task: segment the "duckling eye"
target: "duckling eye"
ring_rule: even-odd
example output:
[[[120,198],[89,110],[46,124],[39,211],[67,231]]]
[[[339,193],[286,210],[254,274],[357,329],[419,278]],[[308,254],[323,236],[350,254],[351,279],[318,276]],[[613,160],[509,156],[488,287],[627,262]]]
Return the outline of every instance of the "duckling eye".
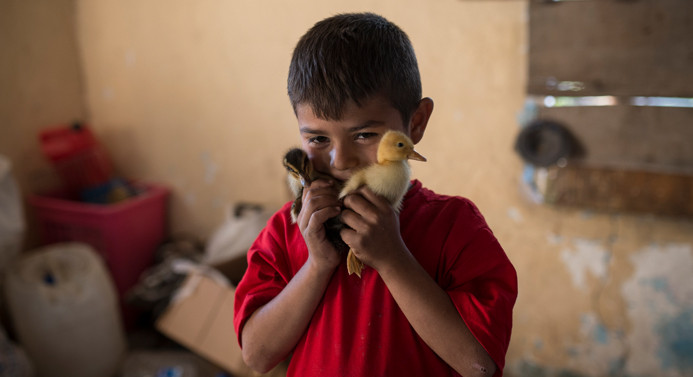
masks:
[[[404,143],[400,142],[398,142],[397,145],[398,148],[402,148],[404,147]]]

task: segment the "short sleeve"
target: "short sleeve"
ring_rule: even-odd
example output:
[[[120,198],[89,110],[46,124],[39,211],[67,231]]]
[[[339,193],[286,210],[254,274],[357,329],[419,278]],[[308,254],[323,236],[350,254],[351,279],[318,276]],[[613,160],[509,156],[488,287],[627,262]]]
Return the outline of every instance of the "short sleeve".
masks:
[[[277,235],[281,234],[282,224],[281,216],[275,215],[269,221],[249,250],[247,255],[248,267],[243,277],[237,286],[234,299],[234,325],[239,344],[241,344],[241,331],[246,322],[255,311],[278,295],[287,284],[290,279],[287,269],[285,243],[280,242]]]
[[[497,376],[502,376],[512,328],[512,311],[517,295],[517,279],[516,272],[504,251],[488,227],[481,227],[475,231],[471,238],[467,240],[452,262],[445,279],[449,284],[444,288],[453,302],[468,328],[498,366]]]

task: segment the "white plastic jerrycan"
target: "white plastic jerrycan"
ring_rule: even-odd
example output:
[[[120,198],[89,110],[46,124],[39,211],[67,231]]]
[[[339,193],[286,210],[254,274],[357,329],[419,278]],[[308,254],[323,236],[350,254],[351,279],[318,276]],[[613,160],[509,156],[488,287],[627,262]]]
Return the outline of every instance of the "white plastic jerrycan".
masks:
[[[51,245],[25,254],[9,267],[5,289],[9,310],[18,340],[31,360],[39,376],[101,377],[114,376],[125,354],[126,341],[114,286],[101,258],[90,246],[82,243],[62,243]]]

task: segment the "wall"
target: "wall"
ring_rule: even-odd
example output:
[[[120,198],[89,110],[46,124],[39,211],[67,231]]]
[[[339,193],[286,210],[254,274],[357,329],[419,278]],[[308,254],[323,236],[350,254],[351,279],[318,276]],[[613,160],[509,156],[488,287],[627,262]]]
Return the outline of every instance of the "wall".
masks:
[[[74,110],[32,121],[31,106],[21,111],[21,129],[12,133],[3,128],[3,151],[16,143],[29,145],[35,129],[29,125],[68,121],[86,113],[124,175],[167,184],[172,190],[171,231],[192,233],[204,237],[210,235],[236,201],[255,201],[275,206],[289,199],[280,162],[282,151],[298,142],[295,121],[285,93],[286,74],[292,49],[299,36],[317,20],[342,11],[372,10],[388,17],[409,33],[419,57],[425,93],[437,103],[427,134],[417,148],[430,162],[414,164],[414,175],[436,191],[467,196],[479,206],[518,270],[520,287],[506,376],[684,376],[693,374],[693,290],[693,223],[689,220],[641,215],[598,213],[578,209],[546,207],[529,201],[520,188],[521,162],[512,149],[526,84],[527,26],[526,1],[463,1],[443,0],[427,2],[383,0],[273,3],[249,1],[102,1],[76,0],[76,23],[80,61],[82,71],[87,112],[81,108],[79,87],[72,96]],[[29,90],[35,81],[28,77],[15,81],[18,90]],[[80,77],[74,72],[50,75],[72,82]],[[20,168],[24,183],[35,169],[21,164]],[[39,40],[58,38],[47,26]],[[63,43],[59,55],[70,52],[71,43]],[[3,94],[0,105],[9,108],[12,102]],[[21,5],[21,12],[33,10],[32,5]],[[21,159],[20,148],[11,147],[16,157]],[[39,71],[49,72],[55,68],[41,65]]]
[[[13,171],[16,179],[26,192],[50,188],[57,182],[57,178],[40,154],[37,133],[43,127],[72,122],[85,117],[81,69],[75,30],[75,3],[71,0],[0,0],[0,76],[0,153],[8,157],[14,165]]]
[[[299,142],[296,122],[286,95],[286,75],[292,50],[299,37],[317,20],[341,11],[372,10],[383,13],[402,26],[410,35],[419,54],[425,93],[437,103],[430,130],[420,148],[426,151],[431,163],[414,168],[427,184],[442,191],[478,196],[487,189],[478,183],[490,178],[511,185],[516,177],[503,173],[517,168],[517,161],[507,152],[515,130],[514,117],[521,104],[523,87],[525,18],[523,3],[484,4],[448,1],[427,3],[390,1],[362,1],[340,6],[340,2],[268,4],[249,1],[156,2],[80,1],[79,6],[79,33],[84,63],[87,96],[92,122],[111,148],[114,157],[126,175],[170,183],[175,192],[173,228],[206,235],[219,223],[232,203],[243,199],[279,205],[289,199],[280,162],[284,150]],[[488,155],[481,152],[480,146],[505,152]],[[455,161],[453,170],[447,169],[451,158]],[[482,169],[487,163],[500,169]],[[497,132],[503,126],[510,132]],[[485,28],[478,28],[480,18]]]

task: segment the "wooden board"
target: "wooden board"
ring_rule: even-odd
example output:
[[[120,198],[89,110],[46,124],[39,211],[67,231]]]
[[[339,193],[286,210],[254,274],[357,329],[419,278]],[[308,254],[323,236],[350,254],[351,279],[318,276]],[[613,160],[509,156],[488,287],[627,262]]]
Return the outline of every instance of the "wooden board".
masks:
[[[552,2],[532,0],[529,5],[529,70],[528,93],[534,94],[646,96],[693,97],[693,1],[687,0],[587,1],[574,1]]]
[[[544,197],[546,203],[558,205],[575,206],[592,209],[597,211],[647,213],[671,216],[693,216],[693,175],[673,174],[650,172],[606,169],[576,165],[570,165],[564,168],[551,168],[548,175]]]

